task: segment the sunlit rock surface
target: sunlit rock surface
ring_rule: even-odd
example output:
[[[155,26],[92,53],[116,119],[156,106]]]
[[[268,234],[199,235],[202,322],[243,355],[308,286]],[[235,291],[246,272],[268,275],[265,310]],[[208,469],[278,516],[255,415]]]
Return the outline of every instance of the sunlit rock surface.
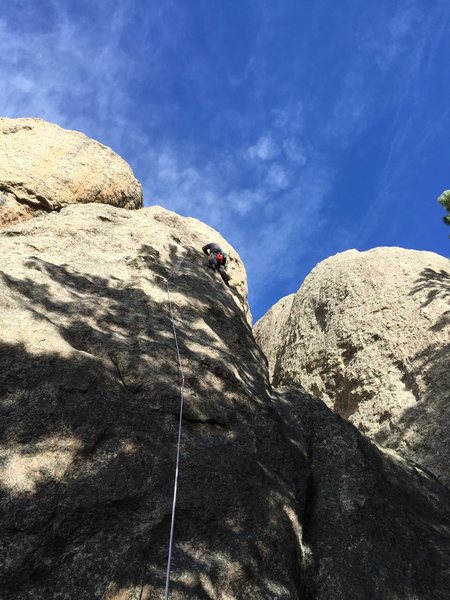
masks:
[[[450,502],[449,491],[435,479],[394,454],[384,453],[322,403],[295,388],[271,391],[264,357],[254,340],[249,323],[244,268],[235,251],[218,234],[196,220],[183,218],[157,207],[133,211],[97,204],[75,205],[0,232],[0,586],[2,600],[68,599],[151,600],[163,597],[172,498],[179,399],[177,364],[166,293],[165,278],[169,277],[187,388],[171,582],[171,599],[351,599],[446,598],[450,583],[448,569]],[[206,267],[201,245],[215,240],[231,252],[231,289]]]
[[[58,126],[36,118],[22,118],[16,119],[0,118],[0,228],[50,212],[59,210],[66,205],[77,203],[103,203],[126,208],[140,208],[143,204],[142,189],[128,164],[109,148],[77,131],[66,130]]]
[[[288,319],[294,298],[296,294],[291,294],[279,300],[254,326],[253,330],[256,339],[263,350],[268,362],[268,366],[270,377],[273,378],[273,373],[277,363],[277,358],[286,333],[286,323]]]
[[[307,391],[323,399],[329,407],[352,422],[363,432],[380,443],[425,466],[448,485],[450,478],[450,266],[448,259],[433,253],[393,248],[378,248],[367,252],[348,251],[323,261],[308,276],[294,298],[288,297],[289,311],[285,310],[282,302],[274,306],[255,326],[256,338],[268,356],[274,384],[298,383]]]

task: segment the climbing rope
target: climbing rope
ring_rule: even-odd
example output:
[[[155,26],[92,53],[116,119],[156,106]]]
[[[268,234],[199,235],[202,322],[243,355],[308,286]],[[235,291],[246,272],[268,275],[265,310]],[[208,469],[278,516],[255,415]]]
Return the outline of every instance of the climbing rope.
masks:
[[[165,590],[164,600],[168,600],[169,596],[169,590],[173,542],[176,504],[178,483],[181,441],[183,408],[184,402],[185,379],[182,366],[176,327],[174,317],[170,291],[169,282],[173,274],[173,269],[166,281],[167,295],[169,310],[176,350],[178,370],[180,394],[180,404],[179,417],[178,434],[176,458],[176,464],[172,508],[170,532],[167,564]]]

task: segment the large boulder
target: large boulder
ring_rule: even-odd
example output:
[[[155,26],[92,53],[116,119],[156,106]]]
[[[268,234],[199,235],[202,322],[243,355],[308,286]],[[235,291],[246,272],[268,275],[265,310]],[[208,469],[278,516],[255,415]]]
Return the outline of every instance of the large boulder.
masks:
[[[293,388],[271,394],[263,357],[252,335],[246,308],[245,270],[233,248],[230,252],[234,287],[227,288],[218,276],[207,269],[200,246],[212,240],[228,248],[228,243],[207,226],[156,207],[133,211],[94,204],[71,206],[49,216],[18,224],[0,233],[0,369],[0,586],[2,600],[56,599],[61,600],[150,600],[163,597],[171,512],[179,404],[179,378],[166,285],[168,279],[186,386],[170,598],[174,600],[218,598],[299,600],[428,598],[444,599],[450,586],[446,557],[450,541],[449,492],[436,479],[393,454],[382,452],[322,403]]]
[[[47,213],[75,203],[104,203],[126,208],[139,208],[143,206],[143,197],[141,185],[135,178],[129,165],[108,147],[76,131],[70,131],[37,118],[0,118],[0,228]]]
[[[352,422],[364,433],[379,442],[422,464],[445,482],[450,483],[450,447],[448,433],[450,426],[450,309],[450,265],[448,260],[434,253],[391,248],[379,248],[366,252],[348,251],[330,258],[319,264],[306,279],[291,302],[289,313],[279,304],[256,324],[256,336],[263,350],[268,354],[274,384],[296,382],[309,392],[320,397],[335,411]]]

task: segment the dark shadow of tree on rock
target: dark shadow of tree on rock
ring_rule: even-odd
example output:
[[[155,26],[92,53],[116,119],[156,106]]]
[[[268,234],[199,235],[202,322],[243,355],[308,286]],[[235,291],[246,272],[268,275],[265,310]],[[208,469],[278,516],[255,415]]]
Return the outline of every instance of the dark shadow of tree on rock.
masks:
[[[450,461],[450,450],[448,442],[448,432],[450,428],[450,344],[444,342],[443,332],[450,324],[450,309],[443,312],[431,326],[430,330],[437,333],[436,340],[412,357],[411,363],[414,367],[414,372],[420,376],[425,386],[425,391],[418,400],[417,404],[405,410],[398,424],[398,430],[408,446],[408,453],[412,450],[424,459],[420,462],[449,485],[448,472]],[[416,281],[410,295],[426,293],[420,307],[425,308],[435,301],[450,299],[450,273],[442,269],[425,268]]]
[[[430,268],[425,268],[415,282],[415,286],[409,295],[415,295],[423,291],[427,291],[426,299],[421,304],[422,308],[427,306],[437,299],[445,299],[450,298],[450,273],[443,269],[437,270]],[[434,331],[439,331],[450,324],[450,308],[443,313],[435,324],[430,328]]]
[[[166,299],[166,279],[184,255],[174,243],[168,261],[161,260],[158,249],[144,244],[137,255],[129,258],[126,277],[83,272],[67,264],[57,264],[32,256],[26,263],[26,275],[1,274],[1,281],[30,324],[45,336],[32,347],[23,343],[0,343],[0,443],[5,450],[0,465],[3,481],[0,492],[3,558],[0,573],[2,596],[5,600],[55,596],[69,599],[117,598],[134,593],[144,598],[160,598],[163,590],[172,497],[179,396],[176,357]],[[290,483],[295,469],[284,447],[269,400],[265,364],[249,326],[227,287],[205,268],[203,257],[192,249],[181,270],[174,271],[171,282],[179,338],[188,387],[184,424],[172,581],[173,598],[213,598],[218,586],[241,598],[297,598],[297,538],[284,507],[297,511],[297,499]]]
[[[166,278],[169,278],[187,387],[170,598],[211,599],[221,594],[241,599],[313,600],[315,596],[309,573],[305,577],[299,527],[304,511],[305,483],[309,474],[303,439],[296,428],[306,413],[285,403],[277,412],[270,398],[265,361],[239,306],[244,300],[206,268],[203,254],[192,247],[184,249],[174,235],[168,249],[145,243],[121,265],[101,273],[85,269],[30,256],[22,274],[0,273],[0,281],[7,292],[4,313],[14,315],[18,340],[0,341],[0,427],[1,461],[0,511],[1,537],[0,584],[2,600],[29,600],[37,598],[84,600],[154,599],[162,597],[171,511],[179,399],[176,355],[167,306]],[[327,464],[320,460],[320,451],[337,460],[317,425],[319,475],[329,488]],[[400,594],[401,582],[387,582],[386,587]],[[337,472],[331,496],[346,470]],[[321,519],[309,519],[310,535]],[[356,539],[350,536],[349,549]]]

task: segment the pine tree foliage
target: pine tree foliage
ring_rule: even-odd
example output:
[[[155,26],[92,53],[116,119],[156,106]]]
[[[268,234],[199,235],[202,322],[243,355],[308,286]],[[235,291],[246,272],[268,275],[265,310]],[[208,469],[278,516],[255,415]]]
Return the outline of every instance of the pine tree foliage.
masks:
[[[448,225],[450,225],[450,190],[446,190],[439,196],[438,201],[447,211],[449,213],[443,217],[444,222]]]

